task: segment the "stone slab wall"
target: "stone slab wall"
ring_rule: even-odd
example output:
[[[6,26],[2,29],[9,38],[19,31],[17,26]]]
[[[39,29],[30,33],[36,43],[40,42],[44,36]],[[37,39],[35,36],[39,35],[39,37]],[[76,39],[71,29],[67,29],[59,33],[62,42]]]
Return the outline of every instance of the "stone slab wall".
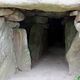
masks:
[[[47,17],[39,16],[34,16],[33,21],[33,25],[31,27],[29,38],[29,47],[31,55],[32,66],[34,66],[34,63],[35,65],[38,61],[40,57],[43,52],[44,48],[46,45],[45,46],[46,42],[46,40],[47,36],[46,38],[47,34],[47,30],[46,30],[48,18]]]
[[[32,64],[32,65],[39,60],[41,54],[44,46],[46,35],[46,31],[45,31],[43,26],[39,24],[35,25],[33,25],[30,32],[29,43],[29,47],[31,52]]]
[[[15,54],[12,40],[13,38],[13,31],[11,27],[14,27],[15,25],[11,23],[13,22],[9,22],[9,24],[8,25],[8,21],[6,21],[4,17],[0,17],[0,80],[7,80],[8,76],[9,77],[16,72],[16,65]]]
[[[75,36],[77,31],[76,30],[74,24],[74,20],[70,18],[68,18],[65,23],[65,45],[66,53],[68,51],[70,47]]]
[[[80,74],[80,42],[79,33],[77,33],[73,41],[72,42],[71,46],[68,52],[67,53],[66,57],[69,65],[69,70],[70,74],[74,75],[75,76]]]
[[[26,30],[25,29],[15,28],[17,29],[13,29],[14,37],[13,39],[15,40],[13,40],[15,49],[16,63],[17,69],[21,71],[27,71],[31,69],[31,60],[30,53],[28,48],[27,35]]]

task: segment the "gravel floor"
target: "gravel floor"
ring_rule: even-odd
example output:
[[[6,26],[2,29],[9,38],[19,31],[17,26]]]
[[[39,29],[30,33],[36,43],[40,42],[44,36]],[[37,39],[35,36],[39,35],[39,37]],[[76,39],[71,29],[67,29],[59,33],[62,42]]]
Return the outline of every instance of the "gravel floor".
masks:
[[[49,49],[46,53],[47,54],[48,52],[48,55],[44,56],[38,63],[39,64],[37,64],[33,67],[31,71],[24,73],[26,72],[19,72],[16,74],[10,79],[8,80],[71,80],[73,79],[69,76],[68,71],[68,67],[65,57],[66,56],[62,54],[64,54],[64,50],[61,48],[53,48]]]

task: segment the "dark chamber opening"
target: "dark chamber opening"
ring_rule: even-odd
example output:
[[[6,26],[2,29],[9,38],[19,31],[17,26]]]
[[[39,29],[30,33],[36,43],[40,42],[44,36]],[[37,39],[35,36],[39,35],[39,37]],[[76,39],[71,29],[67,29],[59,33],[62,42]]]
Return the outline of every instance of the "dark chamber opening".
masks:
[[[53,46],[58,47],[56,46],[61,47],[65,47],[65,28],[63,24],[62,26],[62,21],[63,19],[62,18],[58,19],[54,18],[49,18],[48,21],[48,38],[47,36],[48,40],[48,47],[55,47]]]
[[[62,56],[65,56],[65,26],[63,24],[63,18],[49,18],[48,21],[47,35],[47,46],[46,50],[42,53],[42,57],[44,55],[45,56],[46,55],[50,56],[49,55],[53,56],[53,59],[56,54],[56,57]],[[65,58],[66,57],[64,57],[64,58]]]
[[[46,41],[46,45],[45,45],[47,49],[51,48],[52,47],[56,47],[57,48],[58,47],[66,49],[65,48],[65,26],[62,24],[63,18],[57,18],[51,17],[53,18],[48,18],[48,22],[47,23],[48,25],[46,29],[44,29],[44,32],[46,30],[47,34],[44,36],[48,37],[46,38],[47,40]],[[27,36],[28,42],[29,44],[30,37],[31,27],[32,29],[33,23],[29,22],[30,20],[29,21],[26,17],[25,20],[21,22],[21,27],[19,28],[23,28],[26,29],[27,33]],[[31,19],[33,18],[32,16]],[[46,25],[46,24],[45,23],[45,25]],[[35,31],[36,31],[36,30],[35,29]],[[43,43],[43,45],[44,45],[44,44]],[[44,52],[43,51],[43,53],[44,53]]]
[[[49,69],[51,69],[50,71],[51,73],[52,69],[55,75],[55,69],[56,67],[56,72],[59,72],[59,69],[61,73],[61,69],[63,71],[65,71],[67,66],[68,66],[65,58],[65,25],[63,25],[64,19],[64,17],[60,16],[62,17],[52,16],[54,17],[45,16],[48,18],[48,22],[44,23],[46,22],[40,23],[45,20],[43,20],[39,23],[38,24],[36,20],[35,22],[36,17],[40,17],[36,15],[34,16],[27,16],[29,15],[25,16],[25,20],[21,22],[21,24],[20,28],[24,28],[27,32],[28,46],[30,51],[31,61],[31,65],[32,69],[36,72],[34,69],[37,67],[37,70],[41,70],[38,72],[42,71],[43,72],[45,68],[45,72],[46,71]]]
[[[21,27],[19,28],[23,28],[26,29],[27,33],[28,44],[30,52],[32,65],[33,68],[36,64],[37,63],[48,56],[49,59],[52,59],[52,60],[49,61],[54,61],[53,59],[57,59],[56,60],[60,58],[60,57],[64,57],[63,61],[64,59],[65,61],[65,26],[61,23],[63,22],[63,18],[48,18],[48,22],[43,25],[47,25],[47,26],[46,28],[42,26],[44,28],[42,28],[45,34],[43,35],[45,36],[39,35],[40,36],[35,35],[39,33],[37,32],[41,31],[38,29],[34,29],[34,27],[32,32],[34,31],[36,33],[32,33],[34,36],[34,37],[30,35],[31,33],[31,30],[33,26],[35,23],[30,22],[26,16],[26,18],[25,20],[21,22]],[[42,27],[38,25],[42,25],[44,24],[39,24],[35,26],[37,27],[35,28],[39,27],[37,28]],[[39,37],[43,38],[41,40],[41,41],[40,43]],[[34,17],[29,18],[31,19]],[[46,39],[43,39],[44,38]]]

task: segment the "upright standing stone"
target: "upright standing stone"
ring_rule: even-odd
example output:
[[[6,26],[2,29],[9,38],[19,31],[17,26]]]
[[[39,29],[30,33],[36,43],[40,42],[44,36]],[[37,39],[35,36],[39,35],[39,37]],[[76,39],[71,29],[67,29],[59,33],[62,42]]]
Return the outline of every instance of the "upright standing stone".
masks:
[[[80,42],[79,33],[77,33],[74,39],[68,52],[67,51],[67,55],[66,55],[69,66],[69,70],[71,74],[80,74]]]
[[[11,75],[15,73],[16,69],[15,62],[16,64],[15,57],[15,56],[13,44],[12,40],[13,36],[13,32],[11,26],[15,26],[13,25],[9,26],[9,25],[5,19],[4,17],[0,17],[0,80],[7,80],[7,78],[11,76]]]
[[[78,75],[80,74],[80,37],[79,39],[80,35],[80,12],[79,11],[75,11],[71,13],[70,16],[76,16],[75,20],[74,21],[75,28],[78,32],[75,37],[70,47],[68,53],[67,51],[67,55],[66,55],[69,66],[69,70],[71,74]],[[72,35],[73,35],[73,34],[72,33]]]
[[[25,29],[16,29],[12,30],[14,31],[14,44],[15,48],[16,58],[17,66],[18,70],[25,71],[32,69],[31,68],[31,62],[30,53],[28,47],[27,38],[27,34]]]
[[[74,24],[73,19],[68,18],[67,20],[66,18],[65,27],[65,46],[66,52],[70,49],[72,42],[75,36],[77,31],[76,30]]]
[[[47,19],[46,17],[37,16],[36,18],[35,16],[35,20],[34,18],[35,22],[31,28],[30,33],[29,42],[29,46],[31,53],[32,62],[32,66],[38,61],[42,53],[44,45],[44,43],[46,43],[45,39],[46,37],[46,32],[44,28],[48,25],[46,25],[47,22],[46,18]],[[46,20],[46,21],[45,22],[45,20]]]

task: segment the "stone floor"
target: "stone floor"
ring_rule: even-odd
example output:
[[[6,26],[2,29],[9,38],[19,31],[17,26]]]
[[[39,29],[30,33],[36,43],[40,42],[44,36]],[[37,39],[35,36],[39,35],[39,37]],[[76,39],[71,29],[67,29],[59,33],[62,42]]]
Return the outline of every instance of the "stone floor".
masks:
[[[10,79],[8,80],[73,80],[69,77],[71,76],[68,76],[68,67],[65,57],[66,56],[62,54],[64,54],[64,50],[61,48],[53,48],[49,49],[46,53],[47,55],[42,58],[38,63],[39,64],[37,64],[33,67],[31,71],[24,73],[26,72],[20,72],[15,75]]]

